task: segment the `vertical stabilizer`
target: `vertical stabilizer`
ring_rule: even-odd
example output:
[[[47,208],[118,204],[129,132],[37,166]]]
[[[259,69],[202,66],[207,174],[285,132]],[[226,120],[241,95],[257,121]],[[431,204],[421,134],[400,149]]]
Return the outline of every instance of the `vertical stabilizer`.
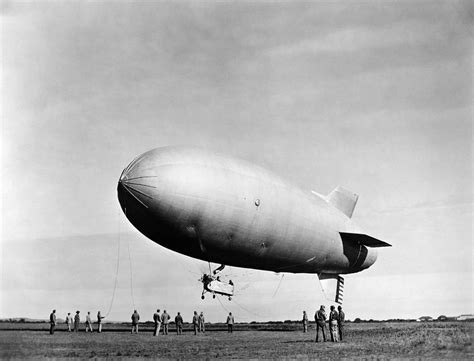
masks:
[[[358,195],[339,186],[331,192],[327,197],[325,197],[327,201],[346,215],[351,218],[358,199]]]
[[[343,301],[344,287],[344,279],[341,275],[325,274],[319,274],[318,276],[322,290],[325,296],[328,301],[335,302],[342,305]]]

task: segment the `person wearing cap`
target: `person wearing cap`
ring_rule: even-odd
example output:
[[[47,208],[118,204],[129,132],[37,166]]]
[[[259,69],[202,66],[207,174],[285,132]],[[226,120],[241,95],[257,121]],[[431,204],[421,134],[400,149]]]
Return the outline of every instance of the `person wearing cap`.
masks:
[[[138,325],[140,317],[137,311],[138,310],[134,310],[134,312],[131,317],[132,323],[132,329],[131,333],[133,334],[134,330],[138,335]]]
[[[68,313],[66,317],[66,321],[65,321],[67,325],[68,331],[69,332],[71,332],[73,324],[73,319],[70,313]]]
[[[50,315],[50,334],[53,335],[55,330],[56,322],[56,310],[54,309]]]
[[[161,320],[160,309],[157,309],[153,316],[154,325],[154,329],[153,336],[158,336],[160,331],[161,324]]]
[[[80,319],[80,314],[79,316],[80,311],[76,311],[76,314],[74,318],[74,332],[78,332],[79,331]]]
[[[321,329],[324,342],[326,342],[325,330],[326,326],[326,317],[325,306],[321,305],[319,310],[315,313],[316,329],[316,337],[315,342],[319,342],[319,330]]]
[[[339,334],[339,340],[342,341],[343,339],[343,333],[345,318],[345,314],[342,309],[342,306],[338,306],[338,317],[337,321]]]
[[[98,333],[101,333],[102,331],[102,319],[106,317],[102,316],[101,315],[101,311],[98,311],[97,316],[98,329]]]
[[[338,324],[337,326],[338,320],[338,313],[335,309],[335,305],[331,305],[330,309],[329,320],[330,327],[331,341],[334,342],[338,342]]]
[[[168,329],[170,317],[168,313],[164,310],[162,315],[161,318],[163,326],[163,335],[168,335]]]
[[[90,332],[93,332],[91,316],[90,317],[90,312],[88,312],[86,316],[86,331],[87,333],[90,329]]]
[[[234,316],[233,316],[231,312],[230,311],[226,321],[228,329],[228,333],[233,333]]]
[[[303,325],[303,332],[306,333],[308,328],[308,317],[306,311],[303,311],[303,317],[302,321]]]
[[[176,331],[177,335],[181,335],[182,334],[183,320],[182,315],[181,317],[180,312],[178,312],[176,317],[175,318]]]

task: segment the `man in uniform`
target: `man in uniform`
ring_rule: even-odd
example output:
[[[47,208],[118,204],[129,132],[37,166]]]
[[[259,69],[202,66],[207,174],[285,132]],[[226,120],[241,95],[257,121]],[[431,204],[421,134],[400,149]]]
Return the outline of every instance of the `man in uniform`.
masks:
[[[319,310],[315,313],[316,329],[316,338],[315,342],[319,342],[319,330],[321,329],[323,337],[324,342],[326,342],[325,330],[326,326],[326,317],[325,306],[321,305]]]
[[[74,332],[78,332],[79,331],[80,319],[80,314],[79,316],[80,311],[76,311],[76,314],[74,318]]]
[[[98,329],[98,333],[101,333],[102,331],[102,319],[106,317],[102,316],[101,315],[101,311],[98,311],[97,316]]]
[[[337,330],[338,324],[337,326],[338,320],[338,313],[335,309],[335,305],[331,305],[330,310],[331,310],[329,316],[330,329],[331,339],[332,342],[338,342],[338,328]]]
[[[66,317],[66,325],[67,323],[68,332],[71,332],[73,323],[73,321],[72,317],[70,313],[68,313]]]
[[[228,333],[233,333],[233,330],[234,318],[231,312],[229,312],[226,323],[227,323],[228,329]]]
[[[154,324],[154,331],[153,336],[158,336],[160,331],[161,324],[161,320],[160,309],[157,309],[153,316]]]
[[[205,333],[205,320],[203,312],[201,311],[200,315],[199,316],[199,331]]]
[[[302,321],[303,325],[303,332],[306,333],[308,328],[308,317],[305,310],[304,312],[303,310],[303,317]]]
[[[194,335],[197,335],[197,333],[199,330],[199,317],[196,310],[195,312],[194,310],[193,321],[192,319],[194,331]]]
[[[182,315],[181,317],[180,312],[178,312],[176,317],[175,318],[176,331],[177,335],[181,335],[182,334],[183,320]]]
[[[90,317],[90,312],[88,312],[86,316],[86,331],[87,333],[90,329],[90,331],[93,332],[91,316]]]
[[[131,333],[133,334],[134,330],[138,335],[138,325],[140,317],[137,311],[138,310],[134,310],[134,312],[131,317],[132,323],[132,329]]]
[[[343,339],[343,333],[345,318],[345,314],[342,309],[342,306],[338,306],[339,315],[337,320],[339,333],[339,340],[342,341]]]
[[[53,335],[55,330],[56,322],[56,314],[55,316],[56,310],[54,309],[50,315],[50,334]]]
[[[161,317],[163,326],[163,333],[164,335],[168,335],[168,328],[170,317],[168,313],[167,313],[165,309]]]

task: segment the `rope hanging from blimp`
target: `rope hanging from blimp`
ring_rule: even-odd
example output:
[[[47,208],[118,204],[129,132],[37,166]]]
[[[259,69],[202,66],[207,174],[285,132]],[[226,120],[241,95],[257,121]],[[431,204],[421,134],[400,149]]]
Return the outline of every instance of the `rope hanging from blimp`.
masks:
[[[130,243],[128,238],[127,236],[127,241],[128,255],[129,261],[130,279],[130,283],[131,297],[134,311],[136,309],[135,304],[134,298],[133,283],[133,276],[132,265],[130,249],[129,243]]]
[[[116,269],[114,286],[111,301],[107,312],[105,316],[106,318],[110,314],[114,301],[118,280],[118,276],[120,261],[120,245],[121,241],[120,234],[120,218],[121,220],[120,214],[120,210],[118,210],[118,235],[117,242],[118,240],[117,254],[117,258]]]
[[[118,231],[117,242],[117,257],[115,277],[114,285],[111,299],[108,310],[104,317],[108,317],[112,309],[114,303],[118,281],[118,277],[120,266],[121,241],[121,217],[120,210],[118,210],[118,218],[117,227]],[[135,305],[133,285],[133,272],[132,267],[130,247],[129,243],[129,239],[127,237],[127,246],[129,263],[130,283],[131,297],[133,308],[136,309]],[[126,213],[126,209],[124,209],[125,215]]]

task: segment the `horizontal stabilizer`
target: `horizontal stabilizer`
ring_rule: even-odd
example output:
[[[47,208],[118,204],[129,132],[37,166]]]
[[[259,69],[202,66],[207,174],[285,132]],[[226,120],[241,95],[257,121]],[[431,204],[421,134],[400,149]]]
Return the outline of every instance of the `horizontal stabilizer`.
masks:
[[[391,247],[391,245],[387,243],[367,235],[366,234],[352,233],[339,232],[343,241],[360,244],[369,247]]]
[[[358,199],[358,195],[339,186],[332,191],[329,195],[325,197],[328,202],[338,209],[348,217],[351,218],[355,207],[357,203]]]

